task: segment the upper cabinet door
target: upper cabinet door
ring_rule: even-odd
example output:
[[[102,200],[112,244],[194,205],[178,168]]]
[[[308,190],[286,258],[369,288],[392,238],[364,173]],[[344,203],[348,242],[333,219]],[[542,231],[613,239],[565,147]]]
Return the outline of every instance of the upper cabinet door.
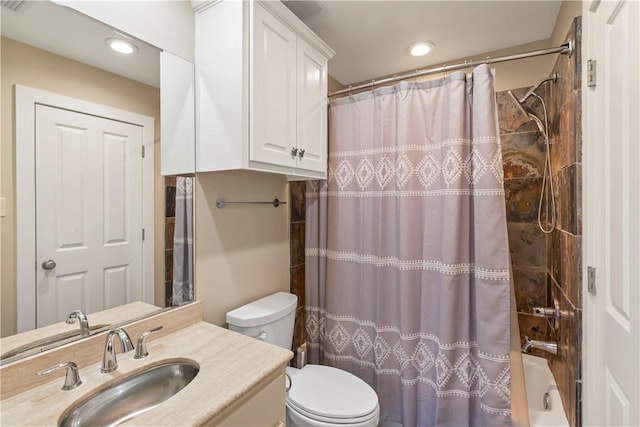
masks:
[[[297,158],[296,141],[296,60],[297,54],[296,35],[278,19],[269,13],[258,4],[254,2],[253,17],[252,57],[254,62],[251,68],[251,109],[250,160],[272,164],[295,167]]]
[[[302,169],[326,173],[327,163],[327,59],[303,40],[298,39],[297,116],[297,137],[298,159],[297,165],[298,169]]]

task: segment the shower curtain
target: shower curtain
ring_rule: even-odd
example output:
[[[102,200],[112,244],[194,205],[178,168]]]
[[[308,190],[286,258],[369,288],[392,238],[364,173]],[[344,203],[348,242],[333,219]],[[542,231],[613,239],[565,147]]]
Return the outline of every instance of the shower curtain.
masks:
[[[332,101],[329,113],[329,169],[328,180],[307,184],[305,324],[310,362],[335,366],[356,374],[375,389],[380,400],[381,420],[392,420],[408,426],[476,426],[505,425],[510,423],[510,372],[509,349],[510,271],[503,184],[503,177],[493,73],[485,64],[468,75],[461,71],[431,82],[408,82]]]
[[[193,272],[193,178],[189,177],[176,177],[176,193],[175,222],[173,246],[173,291],[172,306],[178,306],[194,300]]]

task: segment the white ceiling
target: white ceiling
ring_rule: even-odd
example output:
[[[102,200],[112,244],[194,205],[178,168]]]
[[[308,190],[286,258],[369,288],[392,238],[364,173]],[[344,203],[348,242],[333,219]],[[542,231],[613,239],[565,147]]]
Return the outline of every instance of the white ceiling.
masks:
[[[368,1],[307,0],[303,1],[285,1],[286,5],[295,13],[318,35],[337,52],[329,63],[329,74],[344,85],[435,65],[440,65],[462,58],[482,58],[479,54],[550,38],[559,12],[561,1],[523,0],[501,1]],[[435,43],[436,49],[427,56],[419,58],[410,56],[407,52],[408,46],[420,40]]]
[[[85,16],[69,8],[56,5],[47,1],[26,1],[15,11],[2,7],[1,12],[1,35],[59,55],[156,87],[160,87],[159,49],[121,33],[106,25]],[[105,38],[116,37],[129,39],[139,50],[135,55],[123,55],[113,51],[105,44]]]
[[[305,0],[284,2],[313,30],[337,52],[329,63],[329,72],[336,80],[345,85],[412,70],[449,63],[460,58],[481,58],[483,53],[545,39],[551,36],[561,4],[561,0],[461,1],[454,0],[442,1],[380,1]],[[2,35],[159,88],[159,50],[140,41],[135,43],[140,50],[137,55],[126,56],[112,52],[103,41],[117,33],[113,29],[67,8],[45,1],[27,1],[17,13],[2,7]],[[426,57],[416,58],[407,54],[407,47],[416,41],[428,41],[436,44],[436,49]]]

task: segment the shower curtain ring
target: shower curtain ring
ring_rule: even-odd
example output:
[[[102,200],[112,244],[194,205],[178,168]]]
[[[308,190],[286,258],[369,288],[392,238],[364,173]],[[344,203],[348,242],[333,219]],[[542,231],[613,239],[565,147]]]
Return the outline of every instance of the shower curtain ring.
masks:
[[[486,59],[488,65],[490,65],[492,60],[490,56],[487,56]]]
[[[352,85],[350,85],[349,88],[349,96],[351,99],[352,95]]]

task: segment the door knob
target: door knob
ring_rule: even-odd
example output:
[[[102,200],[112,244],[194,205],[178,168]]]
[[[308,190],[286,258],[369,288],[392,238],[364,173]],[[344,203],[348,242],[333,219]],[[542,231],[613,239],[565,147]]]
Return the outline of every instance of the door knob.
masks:
[[[292,157],[295,157],[298,153],[298,149],[294,147],[294,148],[291,149],[291,153]]]
[[[49,260],[45,261],[41,264],[43,269],[46,270],[53,270],[56,266],[57,265],[55,261],[53,260]]]
[[[302,159],[305,153],[305,149],[300,149],[298,153],[299,158]]]

